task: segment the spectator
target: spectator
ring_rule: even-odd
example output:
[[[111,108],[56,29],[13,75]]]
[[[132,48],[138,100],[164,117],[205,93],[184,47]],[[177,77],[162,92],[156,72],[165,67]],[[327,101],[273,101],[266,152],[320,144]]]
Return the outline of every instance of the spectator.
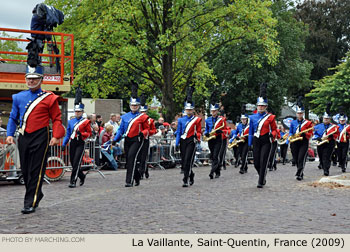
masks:
[[[19,155],[17,147],[18,146],[13,144],[11,145],[3,144],[1,140],[0,142],[0,170],[3,169],[4,165],[5,165],[6,157],[7,153],[10,153],[10,155],[14,163],[14,169],[20,169],[20,164]],[[0,116],[0,141],[2,138],[3,142],[5,142],[6,136],[6,129],[2,128],[2,119]],[[10,175],[12,176],[16,176],[16,173],[12,174]]]
[[[161,124],[162,126],[164,122],[164,118],[163,117],[159,117],[158,121],[155,123],[155,127],[158,129]]]
[[[106,128],[108,125],[112,125],[113,127],[113,134],[115,134],[116,133],[118,128],[119,128],[119,125],[117,121],[117,114],[111,113],[110,115],[110,119],[105,125]],[[119,121],[120,119],[120,115],[118,113],[119,117]]]
[[[106,158],[107,158],[111,166],[116,170],[118,169],[118,165],[116,161],[117,157],[117,156],[121,154],[121,151],[119,147],[113,146],[112,147],[111,143],[113,139],[113,126],[111,125],[107,125],[104,133],[102,137],[101,151]]]

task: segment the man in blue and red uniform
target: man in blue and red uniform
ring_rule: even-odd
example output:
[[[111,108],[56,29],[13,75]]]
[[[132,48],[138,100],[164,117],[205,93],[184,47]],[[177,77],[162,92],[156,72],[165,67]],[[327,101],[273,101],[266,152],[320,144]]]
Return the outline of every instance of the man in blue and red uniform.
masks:
[[[215,178],[220,178],[220,167],[221,159],[220,154],[223,147],[223,137],[224,131],[226,127],[226,121],[224,117],[218,116],[219,104],[210,104],[211,117],[208,117],[205,121],[205,129],[204,136],[209,137],[211,131],[216,130],[214,134],[216,137],[208,141],[208,145],[210,150],[210,157],[212,161],[211,170],[209,175],[210,179],[214,179],[214,172],[215,174]]]
[[[184,172],[183,183],[183,187],[187,187],[194,184],[194,174],[192,170],[196,149],[196,145],[199,140],[200,142],[201,132],[201,118],[194,116],[194,102],[192,102],[192,95],[194,88],[190,87],[185,104],[185,108],[186,116],[182,117],[178,119],[178,123],[176,139],[176,150],[180,149],[182,162],[182,168]]]
[[[248,144],[249,126],[249,122],[248,115],[244,113],[242,114],[241,115],[241,122],[237,127],[237,132],[238,132],[235,138],[239,141],[242,137],[245,141],[238,144],[238,149],[239,155],[241,159],[241,165],[239,173],[242,174],[247,173],[248,165],[247,159],[248,149]]]
[[[271,154],[271,145],[272,141],[276,138],[277,134],[277,127],[275,119],[275,115],[266,112],[268,105],[266,95],[266,84],[261,84],[260,89],[260,96],[257,100],[257,113],[250,116],[248,143],[249,147],[253,146],[253,152],[254,166],[259,176],[257,188],[263,188],[266,183],[266,174],[268,162],[269,158]]]
[[[139,157],[145,139],[148,139],[150,126],[148,120],[149,118],[147,114],[139,112],[140,104],[140,100],[134,92],[130,100],[130,109],[132,110],[121,117],[121,123],[114,138],[114,142],[119,142],[123,136],[125,139],[124,146],[124,150],[126,157],[126,167],[127,171],[126,176],[126,182],[125,187],[132,187],[135,180],[135,186],[139,186],[140,182],[141,176],[140,172],[137,166],[137,161]]]
[[[141,150],[139,166],[140,175],[142,180],[145,175],[145,178],[149,178],[149,174],[147,162],[146,161],[149,156],[149,150],[150,144],[149,137],[153,135],[156,134],[157,130],[155,126],[155,124],[154,119],[153,119],[149,117],[148,119],[149,129],[149,133],[148,138],[146,138],[145,137],[143,146]],[[146,104],[146,98],[143,94],[141,97],[141,101],[140,112],[143,114],[147,115],[148,106]]]
[[[317,145],[317,150],[322,168],[323,168],[325,176],[329,176],[329,171],[331,164],[331,156],[333,152],[335,145],[335,141],[338,137],[339,133],[337,125],[331,123],[330,109],[330,105],[327,105],[327,109],[323,116],[323,123],[319,124],[316,131],[315,130],[313,139],[317,140],[318,144]]]
[[[43,78],[43,69],[40,67],[33,68],[28,66],[26,77],[26,84],[29,89],[21,92],[12,96],[13,101],[7,129],[7,138],[6,140],[8,144],[15,144],[14,135],[18,125],[19,127],[18,131],[20,135],[18,139],[18,144],[22,174],[23,174],[26,190],[24,200],[24,207],[21,212],[24,214],[29,214],[35,211],[44,195],[41,188],[46,168],[48,151],[49,146],[57,145],[60,138],[64,137],[65,131],[61,119],[61,113],[58,103],[58,96],[50,92],[45,91],[41,89],[41,85]],[[50,118],[52,122],[52,138],[49,139],[50,132],[49,126]]]
[[[304,113],[305,111],[301,103],[301,100],[299,99],[297,107],[296,115],[297,119],[292,121],[290,127],[289,136],[292,137],[300,132],[310,129],[311,130],[301,134],[302,139],[295,141],[291,142],[290,147],[291,145],[291,151],[297,167],[297,171],[295,175],[297,180],[301,181],[303,179],[304,173],[305,164],[307,156],[309,144],[309,139],[313,136],[313,132],[311,129],[313,126],[311,121],[304,119]]]
[[[338,123],[339,131],[339,135],[336,141],[337,141],[337,145],[338,155],[339,164],[342,170],[342,172],[346,172],[347,164],[347,155],[349,147],[350,129],[350,125],[346,123],[347,119],[347,117],[345,114],[341,113],[339,117],[339,125]]]
[[[81,164],[82,160],[85,150],[85,141],[87,138],[92,136],[92,132],[90,124],[90,120],[87,119],[82,116],[84,111],[84,104],[80,103],[76,104],[74,109],[75,113],[75,117],[68,121],[67,133],[63,141],[62,148],[63,151],[70,140],[70,161],[72,166],[72,170],[69,187],[71,188],[75,188],[77,179],[79,176],[80,182],[80,187],[84,184],[86,176],[81,169]]]

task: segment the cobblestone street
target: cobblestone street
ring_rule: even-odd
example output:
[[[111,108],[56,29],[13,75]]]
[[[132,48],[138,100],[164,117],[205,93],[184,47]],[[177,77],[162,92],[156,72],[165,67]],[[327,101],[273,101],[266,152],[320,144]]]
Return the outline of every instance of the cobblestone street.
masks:
[[[45,196],[36,212],[29,215],[23,215],[19,212],[23,206],[24,187],[5,182],[0,183],[1,198],[0,211],[0,233],[172,233],[320,233],[350,233],[350,204],[349,197],[350,189],[340,188],[312,187],[311,183],[319,180],[322,176],[322,171],[318,169],[315,161],[306,164],[304,180],[300,182],[295,179],[296,168],[289,164],[285,165],[278,164],[278,170],[267,173],[267,185],[262,189],[257,189],[257,175],[253,166],[249,165],[248,174],[240,175],[237,168],[230,167],[222,172],[222,176],[218,179],[210,180],[208,176],[210,167],[195,168],[195,184],[189,188],[182,188],[182,176],[178,169],[160,170],[151,170],[149,179],[141,181],[140,187],[124,188],[125,170],[114,171],[105,171],[106,180],[97,173],[89,173],[84,186],[73,189],[67,188],[70,174],[66,173],[63,179],[49,185],[44,182],[43,191]],[[331,175],[341,174],[339,167],[332,167],[330,171]]]

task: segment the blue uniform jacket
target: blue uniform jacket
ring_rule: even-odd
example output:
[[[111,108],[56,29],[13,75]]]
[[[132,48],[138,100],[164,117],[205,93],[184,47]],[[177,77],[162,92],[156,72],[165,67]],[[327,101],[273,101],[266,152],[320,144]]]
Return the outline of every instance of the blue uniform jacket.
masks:
[[[72,132],[73,134],[74,127],[80,120],[84,119],[83,117],[77,118],[75,117],[68,121],[68,127],[67,125],[66,135],[64,139],[62,144],[62,148],[66,148],[65,147],[68,143],[70,139]]]
[[[185,133],[184,132],[186,128],[187,123],[194,117],[194,115],[190,117],[186,116],[179,118],[178,117],[178,122],[176,138],[176,145],[177,147],[180,143],[181,135]]]
[[[38,94],[42,92],[41,88],[34,92],[31,92],[29,89],[21,92],[12,96],[13,100],[12,108],[9,119],[7,127],[7,136],[14,136],[17,126],[18,124],[21,128],[23,121],[23,117],[27,109],[27,104],[32,102],[34,99],[38,97]]]
[[[121,117],[121,122],[119,127],[113,140],[117,142],[119,142],[123,136],[126,132],[128,128],[129,122],[140,114],[138,111],[134,113],[131,111]]]

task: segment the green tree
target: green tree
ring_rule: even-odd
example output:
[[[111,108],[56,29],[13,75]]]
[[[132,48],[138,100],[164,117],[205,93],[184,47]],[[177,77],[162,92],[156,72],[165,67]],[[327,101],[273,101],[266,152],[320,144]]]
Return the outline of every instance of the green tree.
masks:
[[[207,56],[228,44],[236,44],[243,40],[255,41],[262,49],[258,55],[253,54],[251,58],[257,65],[262,59],[270,63],[275,62],[278,56],[278,47],[275,40],[276,34],[274,27],[277,21],[271,17],[270,1],[256,0],[237,0],[233,1],[211,0],[121,0],[117,1],[107,0],[96,1],[88,0],[79,1],[75,0],[48,0],[47,3],[52,4],[68,13],[65,22],[59,29],[75,34],[76,61],[76,81],[82,85],[93,97],[106,97],[110,94],[117,93],[124,98],[128,96],[128,85],[131,80],[138,81],[141,91],[156,95],[161,101],[166,120],[170,120],[181,107],[185,96],[185,90],[188,85],[195,85],[198,101],[206,94],[206,83],[214,85],[216,81],[212,71],[206,62]]]
[[[11,40],[0,40],[0,51],[17,52],[23,52],[23,49],[19,47],[19,42]],[[4,59],[13,59],[26,61],[26,56],[20,55],[4,54],[3,53],[1,57]],[[8,34],[4,32],[3,31],[0,35],[1,37],[8,38],[16,38]],[[12,64],[18,64],[21,62],[12,62],[8,61]],[[18,38],[22,38],[21,36],[19,37],[15,37]]]
[[[315,81],[315,88],[307,95],[310,99],[310,103],[314,113],[321,115],[325,110],[328,102],[332,102],[331,113],[338,113],[341,106],[344,108],[344,112],[350,117],[350,63],[349,59],[350,53],[348,53],[348,57],[346,57],[344,62],[337,66],[334,70],[337,71],[333,75],[325,77],[319,81]]]
[[[350,35],[349,15],[350,11],[350,0],[326,0],[322,1],[316,0],[307,0],[297,5],[296,18],[309,26],[309,35],[306,40],[305,46],[306,46],[303,58],[313,63],[314,66],[311,75],[311,80],[319,80],[325,76],[334,73],[331,69],[338,65],[349,49]]]
[[[259,84],[263,82],[268,82],[268,90],[269,110],[278,115],[279,115],[285,97],[293,101],[298,94],[303,94],[310,90],[311,83],[309,79],[312,64],[301,58],[304,48],[305,39],[307,35],[307,30],[304,24],[295,19],[291,1],[283,0],[276,0],[271,7],[273,13],[273,17],[278,21],[276,27],[278,34],[276,38],[280,47],[280,52],[277,64],[271,65],[267,60],[261,59],[259,65],[254,64],[254,59],[255,55],[262,55],[264,49],[253,40],[246,39],[234,45],[228,45],[222,48],[219,53],[212,58],[211,65],[225,95],[221,99],[229,118],[235,121],[240,114],[242,105],[248,103],[255,104],[259,93]]]

